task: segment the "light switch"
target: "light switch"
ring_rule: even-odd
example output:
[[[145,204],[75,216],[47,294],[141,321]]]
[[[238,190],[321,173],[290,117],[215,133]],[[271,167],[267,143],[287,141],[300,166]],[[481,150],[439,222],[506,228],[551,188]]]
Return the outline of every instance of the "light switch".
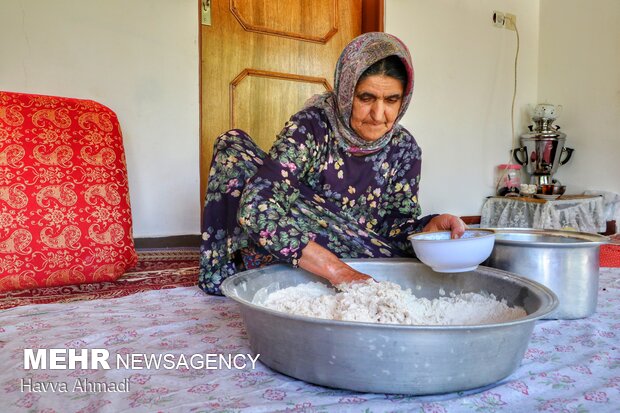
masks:
[[[210,26],[211,24],[211,0],[201,0],[201,24]]]

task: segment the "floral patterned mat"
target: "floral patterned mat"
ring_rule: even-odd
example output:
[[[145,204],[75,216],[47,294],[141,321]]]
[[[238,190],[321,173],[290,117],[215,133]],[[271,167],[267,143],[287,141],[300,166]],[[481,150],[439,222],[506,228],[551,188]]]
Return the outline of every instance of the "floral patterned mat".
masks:
[[[620,269],[601,269],[597,314],[582,320],[546,320],[537,322],[521,365],[510,376],[491,386],[474,391],[419,397],[403,395],[360,393],[317,386],[277,373],[258,362],[252,367],[249,363],[241,368],[130,368],[54,370],[24,370],[24,348],[48,348],[107,349],[111,356],[147,353],[157,355],[170,354],[189,357],[194,354],[239,355],[250,353],[250,345],[237,303],[229,299],[205,295],[196,286],[144,292],[121,298],[17,307],[0,312],[0,411],[9,413],[18,412],[274,412],[412,412],[530,413],[534,412],[591,413],[619,412],[620,402],[620,354],[618,338],[620,331]],[[72,385],[87,381],[94,383],[127,383],[127,391],[106,392],[74,390]],[[37,384],[68,383],[71,387],[66,391],[32,391]]]

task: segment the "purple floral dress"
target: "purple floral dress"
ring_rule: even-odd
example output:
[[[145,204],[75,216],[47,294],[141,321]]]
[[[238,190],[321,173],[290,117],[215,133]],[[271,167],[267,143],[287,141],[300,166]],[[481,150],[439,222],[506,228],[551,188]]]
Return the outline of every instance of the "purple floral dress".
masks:
[[[414,256],[407,236],[422,229],[432,216],[417,219],[421,212],[417,197],[421,166],[421,151],[413,137],[402,127],[392,137],[390,143],[377,152],[361,157],[350,153],[335,136],[323,109],[311,107],[294,114],[267,155],[242,130],[232,130],[218,137],[215,146],[203,216],[199,285],[207,293],[220,294],[219,286],[225,278],[242,270],[276,262],[289,263],[296,267],[306,243],[312,240],[342,258],[376,258]]]

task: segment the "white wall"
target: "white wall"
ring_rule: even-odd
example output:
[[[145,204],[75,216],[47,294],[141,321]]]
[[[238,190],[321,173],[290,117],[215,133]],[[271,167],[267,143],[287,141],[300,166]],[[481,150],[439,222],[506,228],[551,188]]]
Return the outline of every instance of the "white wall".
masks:
[[[199,137],[198,43],[197,4],[195,0],[3,0],[0,4],[0,90],[66,96],[96,100],[114,110],[118,115],[124,135],[135,237],[163,236],[199,233],[200,210],[199,193]]]
[[[424,213],[448,212],[460,215],[479,215],[485,197],[494,193],[494,177],[496,165],[509,162],[509,151],[513,146],[511,130],[511,105],[514,82],[514,62],[516,47],[516,32],[495,28],[492,24],[492,15],[494,10],[516,14],[520,38],[520,47],[518,69],[518,89],[516,98],[515,135],[521,134],[528,125],[522,107],[537,100],[538,36],[539,9],[537,0],[507,0],[386,0],[386,31],[400,37],[409,47],[414,61],[415,77],[414,98],[402,122],[416,138],[423,151],[422,178],[420,188],[420,200]]]
[[[557,122],[567,135],[567,146],[575,149],[572,159],[566,165],[561,166],[556,176],[576,191],[587,189],[620,192],[620,0],[541,0],[540,57],[538,91],[540,101],[563,105],[563,111]]]
[[[579,193],[588,189],[620,193],[620,20],[620,0],[492,0],[469,1],[453,0],[386,0],[386,30],[402,38],[412,50],[416,72],[416,86],[413,102],[403,122],[419,140],[424,152],[420,200],[425,212],[450,212],[462,215],[478,215],[484,198],[494,192],[493,179],[495,165],[508,161],[508,152],[517,142],[511,143],[510,122],[510,104],[513,84],[514,32],[494,28],[490,22],[493,9],[516,14],[520,37],[516,125],[514,139],[526,131],[527,125],[532,123],[527,113],[527,105],[545,102],[563,105],[563,112],[557,122],[567,135],[566,145],[575,149],[574,157],[557,171],[556,177],[568,186],[568,193]]]

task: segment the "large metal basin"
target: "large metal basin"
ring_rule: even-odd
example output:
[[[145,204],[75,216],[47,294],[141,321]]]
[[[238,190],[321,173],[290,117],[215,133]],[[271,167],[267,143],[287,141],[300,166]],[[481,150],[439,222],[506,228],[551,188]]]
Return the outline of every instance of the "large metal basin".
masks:
[[[569,231],[520,228],[492,228],[496,233],[496,241],[491,255],[484,265],[512,272],[526,277],[547,286],[557,295],[559,302],[558,309],[544,318],[573,319],[588,317],[596,311],[598,293],[600,245],[608,242],[609,238],[597,234]]]
[[[315,384],[364,392],[392,393],[417,395],[443,393],[476,388],[494,383],[511,374],[519,365],[525,352],[536,320],[548,314],[557,306],[557,298],[549,289],[538,283],[504,271],[480,266],[475,271],[453,274],[437,273],[414,259],[382,259],[378,260],[346,260],[349,265],[380,280],[388,280],[410,289],[417,297],[437,298],[441,287],[446,292],[475,292],[486,291],[506,300],[508,304],[522,306],[528,315],[521,319],[503,323],[468,326],[412,326],[327,320],[286,314],[252,304],[252,300],[257,290],[277,283],[275,289],[283,288],[321,279],[303,270],[283,265],[276,265],[240,273],[225,280],[222,286],[223,293],[239,303],[253,353],[258,355],[261,362],[279,372]]]

